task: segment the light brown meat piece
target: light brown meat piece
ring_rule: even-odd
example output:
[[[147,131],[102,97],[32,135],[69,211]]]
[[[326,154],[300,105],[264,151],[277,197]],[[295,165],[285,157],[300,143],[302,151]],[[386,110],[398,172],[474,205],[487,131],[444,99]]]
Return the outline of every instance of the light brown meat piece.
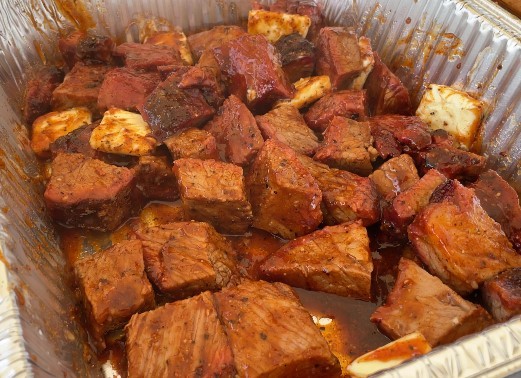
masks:
[[[239,37],[247,33],[242,28],[232,25],[219,25],[207,30],[197,33],[188,36],[188,40],[195,62],[198,62],[201,56],[205,50],[209,50],[220,46],[225,42]]]
[[[521,314],[521,268],[513,268],[501,273],[497,276],[485,282],[481,290],[484,305],[498,322],[504,322],[516,315]]]
[[[433,274],[437,276],[445,283],[462,295],[469,293],[478,288],[480,284],[507,269],[521,266],[521,256],[514,251],[511,244],[498,224],[488,216],[481,206],[472,189],[463,187],[459,182],[454,181],[452,192],[438,203],[431,203],[418,214],[412,224],[408,228],[408,236],[420,258]]]
[[[219,156],[217,148],[217,144],[214,136],[207,131],[194,128],[184,131],[165,140],[164,143],[169,150],[174,160],[185,158],[192,158],[204,160],[209,159],[219,160]]]
[[[154,310],[134,316],[125,328],[127,337],[126,346],[129,378],[154,377],[158,378],[163,377],[196,378],[204,377],[225,378],[236,376],[233,355],[223,328],[218,318],[212,296],[208,291],[192,298],[167,304]]]
[[[322,221],[322,213],[320,209],[320,204],[322,200],[322,194],[315,180],[299,161],[294,151],[290,148],[274,140],[267,140],[257,156],[247,176],[246,181],[253,210],[253,226],[289,239],[315,231]]]
[[[219,315],[224,327],[234,355],[237,372],[240,377],[276,377],[334,377],[340,375],[340,364],[330,351],[326,341],[313,323],[309,314],[302,306],[291,288],[281,283],[271,284],[261,281],[248,281],[236,287],[226,289],[214,295]]]
[[[368,177],[375,183],[377,189],[383,199],[391,200],[400,193],[410,188],[419,181],[418,173],[413,160],[408,154],[403,154],[399,156],[391,159],[383,164]]]
[[[140,156],[136,167],[134,167],[136,174],[136,186],[143,195],[145,199],[153,200],[173,201],[179,199],[179,191],[176,179],[172,171],[171,165],[166,156]]]
[[[481,330],[492,323],[490,315],[481,307],[465,300],[436,277],[432,276],[412,261],[402,257],[399,264],[399,270],[395,285],[393,289],[387,298],[385,305],[378,307],[371,317],[371,321],[376,323],[382,332],[393,339],[400,338],[413,332],[418,331],[424,336],[432,347],[452,342],[461,337]]]
[[[371,274],[373,267],[367,231],[359,221],[325,228],[291,241],[266,259],[260,268],[262,279],[286,283],[290,286],[319,291],[365,300],[371,300]]]
[[[252,222],[252,208],[247,198],[242,168],[232,164],[209,160],[189,159],[179,159],[174,162],[173,170],[178,182],[181,197],[188,219],[209,222],[220,232],[232,234],[241,234],[247,231]]]
[[[368,122],[358,122],[342,117],[334,117],[327,128],[324,133],[324,140],[314,155],[314,159],[326,164],[331,167],[346,170],[362,176],[368,176],[373,170],[371,162],[371,155],[368,150],[372,145],[373,140],[371,134]]]
[[[261,116],[256,116],[255,119],[264,139],[274,139],[290,147],[298,153],[306,155],[312,155],[315,151],[319,144],[318,139],[312,130],[308,127],[298,109],[290,105],[282,105]]]

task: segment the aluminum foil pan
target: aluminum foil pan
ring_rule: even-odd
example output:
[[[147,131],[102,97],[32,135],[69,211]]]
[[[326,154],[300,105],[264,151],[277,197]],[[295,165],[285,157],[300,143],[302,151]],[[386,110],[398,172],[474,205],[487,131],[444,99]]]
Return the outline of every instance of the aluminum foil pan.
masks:
[[[27,67],[54,59],[55,43],[59,32],[76,25],[93,26],[121,40],[137,40],[142,29],[150,26],[145,20],[154,18],[156,26],[169,28],[175,25],[187,33],[220,23],[243,23],[251,6],[249,0],[156,0],[142,1],[90,0],[6,0],[0,8],[0,195],[0,377],[102,376],[102,369],[81,342],[84,336],[73,308],[74,297],[67,284],[70,276],[42,200],[43,187],[36,160],[29,147],[26,129],[21,125],[18,99],[22,96]],[[521,28],[520,21],[487,0],[323,0],[323,8],[329,24],[355,26],[360,33],[370,37],[376,50],[410,88],[416,103],[428,82],[458,86],[481,97],[488,105],[488,112],[480,135],[481,151],[488,157],[489,165],[496,169],[516,187],[521,189],[521,172],[519,165],[521,154]],[[450,346],[437,348],[428,355],[381,374],[385,377],[501,377],[521,370],[521,317],[463,339]]]

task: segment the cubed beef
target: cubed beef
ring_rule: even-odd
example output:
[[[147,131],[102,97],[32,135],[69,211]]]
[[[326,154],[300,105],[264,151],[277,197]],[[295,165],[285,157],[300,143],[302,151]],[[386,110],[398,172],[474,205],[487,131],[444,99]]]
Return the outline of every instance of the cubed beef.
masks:
[[[215,291],[227,286],[237,284],[239,277],[237,270],[231,256],[232,250],[230,243],[209,224],[200,222],[175,222],[156,227],[150,227],[138,230],[136,234],[143,242],[146,271],[150,280],[162,293],[167,294],[170,298],[181,299],[198,294],[207,290]]]
[[[322,193],[322,208],[325,222],[329,224],[337,224],[360,219],[365,227],[375,223],[379,220],[380,214],[379,196],[375,185],[372,180],[346,171],[331,168],[310,158],[300,155],[299,160],[311,174],[315,178]]]
[[[248,35],[250,34],[223,43],[220,47],[213,48],[214,55],[220,67],[223,77],[227,83],[229,92],[241,99],[254,112],[262,112],[270,109],[277,100],[293,97],[293,89],[280,65],[279,57],[274,48],[263,35]]]
[[[381,331],[392,339],[396,339],[417,331],[421,333],[433,347],[451,342],[461,337],[481,330],[492,323],[490,315],[483,308],[463,299],[455,292],[445,285],[436,277],[432,276],[411,260],[402,258],[398,266],[399,271],[394,288],[387,298],[385,305],[379,307],[371,316],[371,321],[376,323]]]
[[[219,156],[217,148],[217,144],[214,136],[207,131],[193,128],[194,129],[188,129],[165,140],[164,143],[169,150],[174,160],[185,158],[192,158],[204,160],[209,159],[219,160]]]
[[[516,315],[521,314],[521,268],[514,268],[501,273],[497,276],[489,280],[484,283],[481,292],[485,307],[490,311],[496,321],[503,322],[508,320]]]
[[[69,68],[71,70],[78,61],[76,54],[78,44],[80,40],[87,35],[83,32],[77,31],[73,31],[67,35],[62,37],[58,41],[58,48],[61,54],[63,59]]]
[[[365,83],[365,87],[367,91],[369,107],[372,115],[389,114],[397,114],[410,115],[412,112],[412,107],[408,91],[400,80],[381,60],[378,53],[374,52],[374,66]]]
[[[409,155],[403,154],[399,156],[391,159],[383,164],[369,176],[375,184],[378,191],[383,199],[390,200],[397,196],[400,193],[410,188],[419,181],[418,173],[413,160]]]
[[[226,158],[229,162],[243,166],[248,166],[255,157],[263,144],[263,139],[254,117],[247,107],[240,99],[232,95],[225,100],[223,105],[219,110],[217,115],[205,126],[205,130],[211,133],[216,139],[217,143],[224,146]]]
[[[102,153],[95,150],[90,146],[89,141],[93,130],[99,125],[99,121],[92,124],[79,127],[79,128],[55,140],[50,146],[50,150],[53,160],[60,153],[78,153],[91,158],[102,159]]]
[[[521,267],[521,256],[517,254],[501,229],[499,224],[489,217],[480,205],[472,189],[463,187],[459,182],[453,181],[452,192],[440,202],[430,204],[423,209],[408,228],[408,236],[418,255],[431,272],[460,294],[467,294],[478,288],[480,284],[504,270],[515,267]]]
[[[194,65],[193,59],[188,42],[187,38],[182,31],[166,31],[164,32],[158,32],[150,36],[145,39],[144,43],[148,44],[166,46],[172,48],[178,52],[183,62],[187,65]]]
[[[103,336],[108,332],[120,328],[130,319],[133,314],[151,309],[155,305],[153,289],[145,274],[143,256],[142,243],[136,239],[119,243],[106,250],[76,261],[74,265],[74,269],[85,307],[89,322],[89,326],[96,341],[103,350],[104,346]]]
[[[281,236],[288,239],[307,234],[317,229],[322,220],[322,213],[320,209],[320,204],[322,200],[322,194],[315,179],[300,162],[292,149],[274,140],[267,140],[254,162],[247,177],[247,185],[254,215],[253,226]]]
[[[238,26],[230,25],[219,25],[207,30],[188,36],[188,41],[195,61],[198,62],[201,56],[205,50],[219,47],[226,42],[237,38],[246,34],[244,30]]]
[[[401,192],[383,209],[381,229],[393,238],[407,238],[407,227],[414,219],[421,209],[428,205],[432,194],[438,187],[447,181],[446,177],[436,170],[433,169],[429,171],[408,189]]]
[[[178,182],[181,197],[187,216],[191,219],[208,222],[221,232],[233,234],[241,234],[246,232],[252,221],[252,208],[247,199],[242,168],[232,164],[220,162],[213,160],[205,160],[185,158],[175,160],[173,169]]]
[[[175,49],[169,46],[148,44],[132,43],[127,42],[117,46],[114,50],[114,55],[123,59],[126,67],[130,69],[141,70],[156,71],[158,66],[179,65],[185,64],[179,52]]]
[[[370,118],[371,133],[374,139],[374,146],[382,158],[396,157],[404,151],[416,151],[424,149],[431,144],[431,136],[429,132],[428,127],[420,118],[413,116],[389,115],[383,115]]]
[[[183,76],[181,81],[179,84],[179,88],[184,89],[199,89],[203,95],[208,104],[217,109],[222,105],[225,99],[225,95],[226,89],[220,79],[220,75],[216,74],[216,70],[210,67],[202,66],[196,66],[190,68]]]
[[[114,42],[110,37],[97,35],[92,33],[87,33],[75,31],[62,38],[61,37],[58,43],[58,47],[66,64],[71,68],[79,61],[82,61],[86,63],[111,63],[112,59],[112,51],[114,47]]]
[[[363,70],[361,55],[357,37],[353,28],[337,27],[325,27],[320,30],[316,44],[317,53],[316,70],[317,74],[322,75],[327,75],[330,77],[333,90],[346,89],[354,78]]]
[[[431,131],[431,135],[432,143],[433,144],[440,146],[444,146],[458,148],[460,147],[460,144],[453,135],[449,134],[446,130],[442,129],[436,129],[438,130]]]
[[[480,174],[476,182],[471,185],[475,192],[476,197],[480,200],[480,204],[490,217],[500,224],[502,229],[509,239],[518,253],[521,252],[521,209],[517,192],[502,178],[494,170],[488,170]]]
[[[157,86],[155,90],[148,96],[145,102],[142,113],[143,117],[148,123],[153,131],[152,134],[157,141],[163,142],[166,138],[186,129],[200,126],[210,119],[215,112],[213,108],[209,106],[200,90],[198,89],[182,89],[178,87],[182,77],[190,68],[187,67],[183,69],[178,69],[167,77],[167,79]]]
[[[99,160],[86,157],[81,154],[65,154],[59,153],[52,163],[52,174],[44,194],[46,205],[51,215],[55,220],[68,226],[86,228],[104,231],[114,230],[131,214],[133,207],[131,200],[131,192],[134,185],[134,173],[126,168],[109,165]]]
[[[140,156],[136,168],[135,166],[136,176],[136,186],[143,195],[145,199],[152,200],[156,200],[173,201],[179,198],[179,191],[175,175],[173,174],[171,164],[165,156]]]
[[[270,281],[282,282],[295,287],[326,292],[358,299],[370,300],[371,274],[373,267],[367,231],[359,221],[340,225],[327,227],[291,241],[266,259],[260,267],[261,278]]]
[[[320,132],[324,131],[335,116],[340,116],[360,121],[364,121],[367,115],[366,108],[366,91],[350,90],[337,91],[339,92],[328,93],[311,106],[305,115],[305,120],[309,127],[314,130]]]
[[[274,45],[281,57],[281,62],[282,68],[292,84],[302,78],[312,76],[315,64],[315,53],[313,44],[307,40],[298,33],[294,33],[286,36],[282,36]]]
[[[230,347],[223,327],[220,322],[214,305],[214,301],[210,293],[206,292],[195,297],[173,303],[168,303],[164,306],[151,311],[133,316],[125,329],[126,333],[126,348],[128,364],[128,378],[155,377],[185,377],[189,378],[204,377],[227,378],[236,376],[232,351]]]
[[[314,159],[335,168],[342,169],[364,176],[368,176],[373,170],[369,148],[372,152],[372,138],[368,122],[358,122],[342,117],[334,117],[325,131],[323,142],[316,152]]]
[[[126,68],[115,68],[107,73],[99,91],[98,100],[98,106],[101,112],[113,107],[128,110],[137,110],[142,108],[146,98],[157,86],[161,82],[161,78],[159,72],[141,72]]]
[[[262,134],[265,139],[274,139],[290,147],[298,153],[306,155],[312,155],[319,145],[317,137],[311,129],[309,129],[298,109],[290,105],[281,105],[272,110],[264,115],[255,117],[258,126]]]
[[[250,281],[233,288],[224,289],[214,295],[219,316],[224,327],[234,356],[236,369],[240,377],[330,377],[339,376],[341,372],[339,362],[330,351],[327,343],[311,319],[310,315],[303,307],[290,287],[280,283],[271,284],[261,281]]]
[[[36,70],[31,74],[31,78],[27,83],[25,94],[22,107],[23,115],[22,115],[24,122],[30,125],[40,116],[45,114],[51,111],[51,105],[52,95],[54,91],[62,82],[64,78],[64,74],[63,71],[55,66],[45,66]]]

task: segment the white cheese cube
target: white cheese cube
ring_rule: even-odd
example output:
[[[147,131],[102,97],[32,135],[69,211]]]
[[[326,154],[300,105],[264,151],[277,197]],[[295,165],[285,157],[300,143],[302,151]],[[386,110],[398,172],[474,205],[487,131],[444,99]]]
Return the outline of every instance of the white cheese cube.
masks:
[[[307,16],[303,16],[295,14],[290,14],[259,10],[250,10],[248,16],[248,33],[253,34],[259,34],[263,35],[272,43],[273,43],[283,36],[295,33],[299,33],[302,37],[306,37],[309,28],[311,24],[311,19]]]
[[[414,332],[381,347],[373,351],[367,353],[354,360],[347,368],[347,373],[353,377],[364,378],[376,373],[382,370],[391,368],[400,364],[414,357],[422,355],[431,351],[431,347],[422,334],[418,332]]]
[[[299,109],[303,108],[310,105],[331,91],[331,84],[329,76],[326,75],[322,76],[314,76],[301,79],[293,84],[296,90],[294,98],[290,100],[281,100],[276,103],[276,106],[285,105],[291,105]]]
[[[100,125],[93,130],[90,140],[90,146],[94,149],[108,153],[138,156],[149,154],[155,147],[157,143],[155,139],[149,135],[151,132],[149,125],[145,122],[140,114],[130,112],[120,109],[112,108],[105,112]]]
[[[415,114],[430,126],[431,130],[443,129],[455,137],[463,147],[470,149],[479,129],[483,116],[483,103],[475,99],[465,92],[456,89],[448,86],[434,84],[430,84],[427,88],[425,93]]]
[[[368,76],[373,69],[375,61],[373,51],[372,51],[370,39],[366,37],[360,37],[358,43],[360,50],[363,68],[361,73],[355,78],[351,84],[350,88],[356,90],[362,90]]]
[[[89,125],[92,121],[92,114],[87,108],[81,107],[61,111],[57,111],[48,113],[37,118],[32,125],[32,130],[31,147],[37,156],[45,158],[50,156],[50,146],[54,141],[63,136],[84,125]]]

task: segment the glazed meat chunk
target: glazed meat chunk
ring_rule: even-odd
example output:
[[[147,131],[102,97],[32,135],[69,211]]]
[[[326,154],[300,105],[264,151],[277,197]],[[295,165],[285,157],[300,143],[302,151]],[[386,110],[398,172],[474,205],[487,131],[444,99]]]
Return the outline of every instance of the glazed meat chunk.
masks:
[[[189,378],[204,377],[234,377],[236,374],[232,352],[214,306],[213,298],[210,293],[207,292],[192,298],[167,304],[154,310],[133,316],[125,329],[127,338],[126,345],[129,378],[138,377],[185,377]]]
[[[282,68],[292,84],[302,78],[312,76],[315,64],[315,53],[313,44],[307,40],[298,33],[294,33],[286,36],[282,36],[274,45],[281,57],[281,62]]]
[[[476,182],[471,185],[475,192],[476,197],[480,200],[480,204],[490,217],[500,224],[502,229],[509,239],[518,253],[521,252],[521,209],[517,192],[502,178],[494,170],[488,170],[480,174]]]
[[[248,281],[236,287],[224,289],[214,295],[218,312],[228,338],[235,360],[236,371],[240,377],[331,377],[340,375],[340,364],[330,351],[327,343],[311,319],[310,315],[302,306],[291,288],[281,283],[271,284],[262,281],[252,282]]]
[[[478,288],[480,284],[508,268],[521,267],[521,256],[517,254],[501,229],[499,224],[489,217],[480,205],[472,189],[464,187],[455,180],[440,202],[431,203],[420,212],[408,229],[408,236],[421,260],[425,263],[431,272],[460,294],[467,294]],[[433,198],[438,197],[433,193]]]
[[[153,288],[145,275],[141,242],[136,240],[120,242],[106,250],[76,261],[74,267],[77,281],[83,298],[83,302],[87,313],[90,327],[97,343],[104,348],[103,336],[108,332],[122,327],[131,317],[135,313],[145,311],[155,307]]]
[[[112,53],[114,46],[114,42],[110,37],[98,35],[90,32],[87,33],[75,31],[59,39],[58,44],[58,48],[66,64],[71,68],[79,61],[82,61],[89,64],[112,63]]]
[[[372,156],[369,150],[373,151],[372,146],[372,140],[369,123],[365,122],[358,122],[342,117],[334,117],[325,131],[323,142],[316,152],[314,159],[335,168],[346,170],[362,176],[368,176],[373,170],[371,159]]]
[[[309,129],[299,111],[294,106],[286,105],[282,105],[272,110],[264,115],[255,117],[257,123],[262,135],[265,139],[274,139],[290,147],[298,153],[306,155],[312,155],[318,146],[318,138],[311,129]]]
[[[68,226],[86,228],[104,231],[111,231],[118,227],[132,213],[131,192],[134,185],[135,174],[127,168],[113,166],[96,159],[88,158],[81,154],[73,154],[59,153],[52,163],[52,174],[44,193],[45,203],[50,214],[55,220]]]
[[[173,201],[179,198],[179,191],[176,179],[172,171],[171,164],[165,156],[140,156],[136,168],[135,166],[136,176],[136,186],[141,192],[146,199],[151,200]]]
[[[322,200],[322,194],[314,178],[299,161],[295,152],[288,147],[273,140],[267,140],[257,156],[251,168],[246,180],[254,215],[253,226],[289,239],[312,232],[318,227],[322,220],[322,213],[320,209],[320,204]]]
[[[490,311],[496,321],[501,322],[506,321],[516,315],[521,314],[521,268],[514,268],[501,273],[497,276],[485,282],[482,288],[481,292],[485,307]]]
[[[209,159],[219,160],[219,156],[217,148],[217,144],[214,136],[207,131],[193,128],[184,131],[165,140],[164,142],[171,154],[173,159],[175,160],[183,158],[191,158],[204,160]]]
[[[207,30],[188,36],[188,41],[195,61],[198,62],[201,56],[205,50],[219,47],[226,42],[237,38],[246,34],[246,32],[240,27],[232,25],[219,25]]]
[[[87,157],[93,158],[102,159],[103,153],[97,151],[91,147],[89,141],[93,130],[99,125],[99,121],[92,124],[82,126],[59,138],[50,144],[50,150],[53,160],[60,153],[80,153]]]
[[[54,91],[62,82],[64,78],[64,74],[62,70],[54,66],[45,66],[38,69],[32,74],[32,78],[28,81],[22,107],[23,115],[22,115],[24,122],[30,125],[34,122],[36,118],[51,111],[51,105],[52,95]]]
[[[305,115],[305,120],[310,128],[318,132],[322,132],[327,128],[334,117],[339,116],[361,121],[365,120],[366,116],[366,96],[365,91],[353,90],[344,90],[339,92],[328,93],[311,106]]]
[[[219,65],[223,77],[227,83],[229,91],[243,101],[254,113],[269,110],[277,100],[293,97],[292,87],[280,65],[279,58],[274,48],[263,35],[247,35],[228,41],[212,50]]]
[[[359,221],[340,225],[327,227],[291,241],[266,259],[260,267],[261,278],[270,281],[282,282],[295,287],[326,292],[358,299],[370,300],[371,274],[373,267],[367,231]]]
[[[318,75],[327,75],[330,77],[333,90],[346,89],[354,78],[363,70],[363,66],[357,37],[353,28],[337,27],[325,27],[320,30],[316,44],[317,54],[316,70]]]
[[[203,160],[186,158],[175,160],[173,169],[177,179],[187,218],[210,223],[220,232],[232,234],[243,234],[252,223],[252,208],[246,197],[246,193],[242,168],[232,164],[209,160]]]
[[[218,68],[214,68],[205,66],[198,66],[192,67],[182,76],[182,80],[179,84],[179,88],[184,89],[196,89],[200,90],[203,96],[210,106],[217,109],[222,105],[226,97],[225,95],[226,89],[220,79],[220,75],[218,72]]]
[[[418,173],[413,160],[409,155],[403,154],[399,156],[388,160],[370,175],[371,180],[375,183],[377,189],[383,199],[390,200],[397,196],[400,193],[410,188],[419,181]]]
[[[249,165],[260,149],[263,145],[263,141],[261,133],[253,116],[249,110],[241,100],[232,94],[224,103],[217,115],[205,126],[205,130],[211,133],[216,139],[217,143],[224,145],[224,148],[227,160],[232,163],[243,166]]]
[[[491,317],[483,308],[465,300],[436,277],[432,276],[411,260],[402,258],[398,266],[399,271],[394,288],[387,298],[385,305],[379,307],[371,316],[371,321],[376,323],[381,331],[392,339],[396,339],[417,331],[423,335],[432,347],[442,344],[450,343],[463,336],[480,331],[492,323]]]
[[[133,43],[126,42],[118,46],[114,50],[114,56],[122,58],[127,68],[136,70],[155,71],[159,66],[176,65],[183,65],[184,63],[178,50],[166,45],[160,45]]]
[[[146,271],[150,280],[162,293],[167,294],[169,298],[180,299],[195,295],[207,290],[216,291],[226,286],[238,283],[238,275],[234,264],[231,258],[232,251],[229,242],[222,236],[209,224],[200,222],[175,222],[161,226],[145,228],[137,231],[137,235],[143,242]]]

